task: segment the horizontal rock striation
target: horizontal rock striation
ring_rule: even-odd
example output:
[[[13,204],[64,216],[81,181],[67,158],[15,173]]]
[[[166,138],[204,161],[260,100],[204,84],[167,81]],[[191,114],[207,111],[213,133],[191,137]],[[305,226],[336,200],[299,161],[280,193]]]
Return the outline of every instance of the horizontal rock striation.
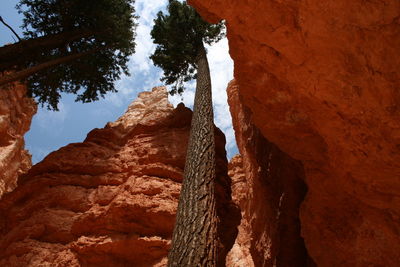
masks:
[[[36,105],[32,99],[26,97],[26,87],[20,84],[12,84],[14,85],[0,87],[0,200],[4,193],[8,192],[14,189],[16,185],[18,176],[26,172],[31,166],[31,157],[27,150],[24,149],[25,144],[24,139],[24,134],[30,129],[31,120],[37,109]]]
[[[312,0],[290,1],[263,1],[189,0],[209,22],[226,19],[231,56],[234,60],[235,76],[244,105],[252,112],[252,121],[265,138],[277,145],[284,152],[303,163],[308,191],[301,209],[301,219],[302,235],[309,253],[318,266],[398,266],[400,259],[400,125],[400,4],[398,0],[376,1]]]
[[[157,86],[150,92],[143,92],[129,107],[127,112],[115,122],[107,124],[104,129],[96,129],[90,132],[84,142],[71,144],[52,153],[34,167],[25,175],[20,178],[18,186],[13,192],[6,194],[0,204],[0,266],[162,266],[166,266],[166,258],[170,245],[181,184],[192,112],[181,103],[175,110],[168,102],[166,88]],[[218,152],[218,177],[221,200],[220,214],[230,215],[228,207],[234,207],[230,201],[230,182],[227,173],[227,164],[224,147],[225,141],[222,132],[217,131],[216,135]],[[231,244],[225,244],[228,251],[234,240],[234,236],[229,232],[230,236],[221,236],[222,241],[228,240]]]

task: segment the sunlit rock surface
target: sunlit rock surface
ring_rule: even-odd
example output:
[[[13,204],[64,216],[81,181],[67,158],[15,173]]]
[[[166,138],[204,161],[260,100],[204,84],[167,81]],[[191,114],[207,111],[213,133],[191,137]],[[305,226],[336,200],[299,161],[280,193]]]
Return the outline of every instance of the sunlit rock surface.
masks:
[[[304,167],[308,192],[301,208],[301,230],[309,254],[318,266],[398,266],[400,259],[400,56],[400,4],[398,0],[377,1],[313,0],[285,1],[257,0],[253,1],[199,0],[189,0],[210,23],[225,18],[230,48],[230,54],[234,61],[235,75],[243,102],[252,112],[252,121],[266,139],[272,142],[293,158],[301,161]]]
[[[18,175],[25,173],[31,166],[31,156],[24,148],[24,134],[30,129],[31,120],[37,109],[33,100],[25,96],[26,91],[26,87],[20,84],[14,84],[10,86],[0,88],[0,200],[4,193],[11,191],[15,188],[17,181]]]
[[[0,201],[0,266],[162,266],[166,266],[181,184],[192,112],[181,104],[175,109],[168,103],[166,88],[157,86],[150,92],[143,92],[129,107],[127,112],[115,122],[109,124],[103,129],[96,129],[90,132],[84,142],[71,144],[52,153],[19,179],[18,187]],[[221,131],[217,130],[216,134],[218,167],[217,166],[220,216],[230,217],[233,205],[230,201],[230,181],[227,175],[227,162],[224,148],[225,140]],[[225,228],[220,237],[224,246],[229,250],[235,240],[234,229]],[[223,226],[229,225],[235,220],[220,220]]]

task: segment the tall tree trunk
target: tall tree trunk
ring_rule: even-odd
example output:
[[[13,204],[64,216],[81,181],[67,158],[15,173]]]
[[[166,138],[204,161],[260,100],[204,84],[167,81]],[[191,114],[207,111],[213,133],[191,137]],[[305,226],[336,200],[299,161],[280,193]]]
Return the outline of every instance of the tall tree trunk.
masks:
[[[0,71],[10,70],[23,64],[28,59],[34,56],[40,55],[41,51],[45,51],[59,47],[64,47],[72,41],[87,37],[89,37],[95,33],[87,31],[81,30],[75,30],[77,31],[65,32],[53,35],[49,35],[45,36],[21,41],[17,43],[7,45],[0,47]]]
[[[172,247],[168,257],[168,266],[173,267],[177,266],[181,267],[185,266],[208,266],[213,267],[217,265],[217,223],[216,204],[214,191],[215,185],[215,146],[210,73],[205,49],[203,45],[198,54],[197,63],[198,65],[196,90],[191,128],[184,173],[184,178],[180,195],[175,227],[172,240]]]
[[[73,54],[45,62],[29,68],[19,71],[15,72],[11,72],[10,74],[0,77],[0,86],[2,86],[6,84],[24,79],[34,74],[35,73],[39,72],[54,66],[69,62],[93,53],[99,50],[100,49],[93,49],[93,50],[86,52],[79,53]]]

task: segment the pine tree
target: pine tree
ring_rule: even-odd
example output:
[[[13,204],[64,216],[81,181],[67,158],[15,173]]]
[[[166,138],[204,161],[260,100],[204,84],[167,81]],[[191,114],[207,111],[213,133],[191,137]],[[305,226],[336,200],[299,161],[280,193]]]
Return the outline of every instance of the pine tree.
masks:
[[[215,193],[215,154],[214,131],[210,72],[204,43],[211,45],[223,38],[222,23],[213,25],[206,22],[200,17],[194,9],[183,2],[173,0],[169,1],[168,10],[169,14],[158,13],[151,35],[157,46],[154,53],[151,57],[155,65],[161,67],[165,73],[162,81],[172,86],[171,94],[182,93],[184,89],[184,83],[196,78],[196,90],[193,115],[182,187],[178,207],[175,227],[172,240],[172,247],[168,257],[170,266],[217,266],[217,246],[217,217]]]
[[[27,79],[29,95],[35,97],[40,103],[45,104],[50,108],[56,109],[61,93],[69,93],[78,94],[76,101],[88,102],[97,100],[99,96],[103,97],[108,91],[115,92],[114,82],[124,73],[128,75],[127,61],[130,55],[134,53],[135,41],[136,16],[134,14],[134,0],[98,0],[94,1],[66,0],[21,0],[17,7],[24,16],[23,26],[25,30],[23,39],[15,44],[0,47],[0,71],[9,73],[0,77],[0,86],[13,81]]]

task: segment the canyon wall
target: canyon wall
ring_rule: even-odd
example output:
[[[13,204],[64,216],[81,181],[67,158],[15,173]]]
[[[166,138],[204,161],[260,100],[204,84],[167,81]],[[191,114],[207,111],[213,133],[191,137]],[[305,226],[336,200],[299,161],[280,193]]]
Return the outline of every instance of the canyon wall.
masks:
[[[232,116],[233,125],[237,142],[241,155],[233,158],[229,165],[229,174],[232,178],[233,199],[241,208],[242,216],[239,233],[234,246],[227,258],[228,267],[274,266],[301,267],[313,265],[309,258],[300,231],[299,209],[306,192],[303,167],[300,162],[296,161],[280,150],[273,144],[264,138],[260,132],[250,121],[251,111],[243,105],[238,93],[238,86],[232,81],[228,87],[228,100]]]
[[[181,183],[192,112],[181,104],[175,109],[168,103],[166,88],[157,86],[150,92],[143,92],[129,107],[127,112],[115,122],[107,124],[104,129],[95,129],[89,133],[84,142],[71,144],[52,153],[41,162],[32,167],[28,173],[20,177],[17,188],[13,192],[6,194],[0,202],[0,266],[166,266],[166,258],[171,240]],[[217,166],[217,198],[219,202],[218,213],[222,219],[219,224],[221,249],[227,252],[234,242],[236,225],[232,224],[240,218],[231,217],[237,212],[230,198],[230,180],[227,174],[227,163],[225,151],[225,138],[221,131],[216,128]]]
[[[14,84],[5,88],[0,88],[0,200],[4,193],[8,192],[14,189],[16,185],[18,176],[26,172],[31,166],[31,156],[24,148],[24,134],[29,130],[32,118],[36,111],[37,107],[33,100],[25,96],[26,90],[25,86],[18,84]]]
[[[264,0],[246,1],[206,0],[188,0],[209,22],[226,21],[231,56],[234,61],[234,74],[239,87],[240,97],[252,113],[251,120],[263,136],[293,158],[303,163],[308,191],[301,208],[301,233],[304,238],[308,253],[318,266],[397,266],[400,261],[400,55],[400,2],[396,0],[375,1],[315,0],[281,1]]]

